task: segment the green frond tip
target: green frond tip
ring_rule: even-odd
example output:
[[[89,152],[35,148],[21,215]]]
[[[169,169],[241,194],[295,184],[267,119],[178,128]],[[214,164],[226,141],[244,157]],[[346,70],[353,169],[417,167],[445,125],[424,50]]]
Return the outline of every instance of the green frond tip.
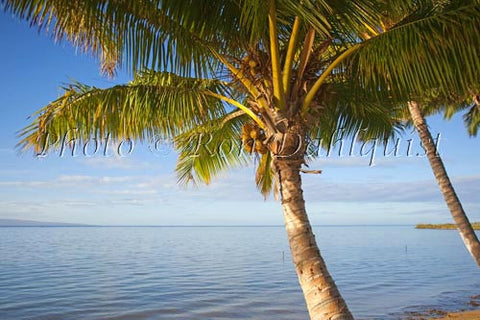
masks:
[[[243,166],[247,164],[250,158],[241,145],[241,128],[244,123],[251,120],[248,116],[234,111],[222,117],[205,123],[177,136],[174,141],[174,147],[178,151],[179,155],[175,170],[177,174],[178,182],[182,185],[202,183],[209,184],[213,178],[225,171],[233,167]]]
[[[136,75],[130,83],[102,89],[75,82],[65,87],[63,95],[43,108],[34,115],[34,121],[18,133],[22,139],[18,145],[23,149],[33,148],[35,151],[61,148],[65,138],[80,142],[95,138],[102,139],[108,135],[112,141],[130,139],[143,141],[149,139],[171,139],[206,122],[223,117],[226,113],[225,106],[221,100],[211,96],[211,92],[228,95],[228,89],[223,82],[218,80],[181,77],[170,73],[152,72],[144,72]]]
[[[405,102],[420,99],[426,91],[433,89],[439,90],[444,96],[453,92],[464,94],[473,85],[478,83],[478,72],[480,65],[480,57],[478,49],[480,45],[480,5],[467,2],[458,3],[442,11],[433,11],[424,17],[412,15],[411,19],[394,26],[386,31],[362,43],[362,47],[350,57],[345,60],[345,68],[349,68],[350,76],[357,81],[358,90],[364,90],[379,94],[388,91],[396,98]]]
[[[479,127],[480,127],[480,105],[479,101],[477,101],[473,103],[468,111],[464,116],[465,126],[466,124],[469,135],[473,136],[477,136]]]

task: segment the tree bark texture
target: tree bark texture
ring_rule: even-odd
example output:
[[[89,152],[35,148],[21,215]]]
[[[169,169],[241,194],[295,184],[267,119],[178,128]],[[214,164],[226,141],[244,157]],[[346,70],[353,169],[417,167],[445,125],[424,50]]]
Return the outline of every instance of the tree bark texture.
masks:
[[[280,158],[275,159],[273,165],[278,179],[286,229],[293,261],[306,302],[311,320],[353,320],[353,317],[338,290],[335,283],[329,273],[316,243],[305,208],[305,204],[301,184],[300,167],[304,159]]]

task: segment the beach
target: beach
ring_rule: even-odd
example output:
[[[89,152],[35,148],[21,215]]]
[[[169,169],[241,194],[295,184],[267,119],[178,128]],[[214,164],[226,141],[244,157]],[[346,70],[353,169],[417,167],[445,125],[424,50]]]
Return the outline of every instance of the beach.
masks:
[[[429,309],[425,309],[425,311],[415,312],[411,312],[407,318],[407,320],[443,320],[451,319],[474,320],[480,320],[480,295],[474,295],[469,297],[469,301],[464,301],[463,303],[459,301],[457,302],[458,304],[457,308],[451,309],[439,309],[435,308]],[[474,308],[472,311],[472,307]]]
[[[433,319],[442,320],[453,319],[472,320],[479,320],[480,318],[480,310],[475,310],[473,311],[457,312],[449,313],[443,317],[439,318],[430,318]]]

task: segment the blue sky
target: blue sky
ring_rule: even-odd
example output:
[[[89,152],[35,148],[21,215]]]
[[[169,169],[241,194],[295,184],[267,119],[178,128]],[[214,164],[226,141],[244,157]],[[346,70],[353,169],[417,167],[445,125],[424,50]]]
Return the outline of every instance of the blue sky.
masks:
[[[58,96],[60,85],[72,79],[101,87],[128,81],[128,74],[120,72],[114,81],[101,77],[96,59],[82,54],[66,43],[55,44],[51,39],[2,12],[0,16],[0,60],[2,65],[0,77],[0,135],[0,219],[18,219],[112,225],[279,225],[283,223],[280,204],[272,199],[265,201],[254,187],[254,162],[247,168],[233,170],[223,175],[209,186],[183,188],[177,185],[174,172],[175,154],[167,150],[151,151],[148,144],[135,144],[132,153],[119,157],[111,145],[108,155],[99,154],[88,158],[79,151],[77,155],[52,153],[41,159],[35,158],[32,153],[18,154],[15,145],[18,141],[15,132],[29,124],[28,116]],[[369,166],[370,155],[359,156],[359,145],[352,156],[348,156],[349,140],[345,140],[346,146],[342,156],[322,157],[310,166],[323,171],[322,175],[304,175],[304,188],[308,211],[313,224],[414,224],[420,222],[450,222],[451,218],[433,177],[427,159],[415,154],[422,153],[417,136],[409,132],[402,138],[398,157],[383,157],[383,147],[378,146],[374,166]],[[441,133],[440,151],[453,182],[471,220],[480,220],[480,197],[479,138],[468,138],[459,115],[449,122],[436,115],[428,119],[433,134]],[[407,156],[408,139],[412,139],[412,156]]]

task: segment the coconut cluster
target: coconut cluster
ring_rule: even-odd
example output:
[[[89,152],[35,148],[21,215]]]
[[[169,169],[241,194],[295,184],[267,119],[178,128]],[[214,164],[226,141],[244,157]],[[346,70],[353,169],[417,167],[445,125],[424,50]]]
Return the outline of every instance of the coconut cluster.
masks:
[[[242,63],[244,70],[249,72],[252,77],[254,77],[261,72],[259,64],[255,60],[254,58],[249,55],[247,55],[242,61]]]
[[[249,153],[256,152],[262,154],[268,153],[268,149],[264,143],[266,139],[265,134],[262,129],[253,123],[245,123],[242,128],[242,142],[246,151]]]

